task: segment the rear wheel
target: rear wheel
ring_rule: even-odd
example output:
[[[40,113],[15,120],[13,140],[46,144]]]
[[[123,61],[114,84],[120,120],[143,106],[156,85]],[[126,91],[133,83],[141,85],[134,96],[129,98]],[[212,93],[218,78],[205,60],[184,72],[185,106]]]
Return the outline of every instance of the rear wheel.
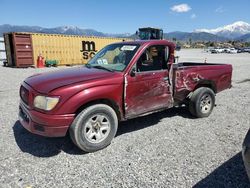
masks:
[[[215,95],[213,91],[209,88],[205,87],[201,87],[201,88],[196,89],[191,97],[190,101],[189,102],[189,110],[193,116],[200,118],[207,117],[211,114],[211,113],[215,104]]]
[[[93,152],[104,148],[110,144],[116,133],[118,125],[118,121],[117,116],[114,110],[110,106],[103,104],[97,104],[88,107],[78,114],[70,128],[70,136],[73,142],[81,149],[87,152]]]

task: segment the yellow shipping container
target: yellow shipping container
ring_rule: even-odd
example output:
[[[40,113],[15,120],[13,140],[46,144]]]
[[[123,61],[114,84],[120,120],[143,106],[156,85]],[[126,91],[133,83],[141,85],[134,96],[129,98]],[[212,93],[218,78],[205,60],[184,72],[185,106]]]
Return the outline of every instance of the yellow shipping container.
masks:
[[[69,35],[47,34],[32,33],[31,36],[32,40],[33,52],[33,57],[37,57],[40,53],[46,60],[54,60],[58,61],[59,65],[71,65],[86,64],[88,60],[94,56],[96,52],[105,46],[112,43],[124,41],[130,39],[119,38],[97,37],[79,36]],[[34,64],[36,64],[36,58],[34,58]]]
[[[12,50],[7,51],[8,58],[11,63],[7,62],[9,66],[24,67],[33,66],[37,67],[37,59],[40,54],[43,57],[45,61],[57,61],[59,65],[73,65],[86,64],[88,60],[92,58],[100,49],[109,44],[117,42],[126,41],[132,39],[122,38],[98,37],[68,35],[54,34],[32,33],[5,33],[4,35],[7,43],[9,43],[8,47]]]

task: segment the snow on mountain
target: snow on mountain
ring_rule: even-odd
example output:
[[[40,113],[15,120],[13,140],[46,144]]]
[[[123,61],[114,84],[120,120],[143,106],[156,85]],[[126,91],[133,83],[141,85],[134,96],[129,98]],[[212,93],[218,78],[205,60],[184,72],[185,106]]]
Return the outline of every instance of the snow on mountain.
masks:
[[[71,30],[76,30],[79,28],[75,26],[60,26],[62,27],[57,27],[59,28],[63,31],[66,32],[64,31]]]
[[[233,39],[249,33],[250,33],[250,24],[242,21],[239,21],[232,24],[221,27],[214,29],[199,29],[195,30],[196,33],[203,32],[205,32],[213,34],[224,37]]]

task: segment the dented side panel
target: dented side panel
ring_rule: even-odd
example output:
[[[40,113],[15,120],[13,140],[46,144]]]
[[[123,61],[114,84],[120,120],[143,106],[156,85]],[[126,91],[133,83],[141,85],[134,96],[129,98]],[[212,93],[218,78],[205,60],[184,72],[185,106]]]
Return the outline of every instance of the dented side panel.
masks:
[[[164,78],[168,77],[168,70],[163,70],[161,71],[156,71],[144,72],[136,74],[136,76],[132,77],[128,74],[125,78],[125,106],[126,118],[130,118],[149,112],[164,108],[169,108],[173,106],[173,100],[172,95],[170,90],[170,86],[168,81],[164,80]]]
[[[188,95],[194,91],[197,87],[209,87],[213,89],[215,93],[217,93],[223,90],[231,87],[232,66],[228,64],[214,64],[192,63],[179,63],[177,69],[175,63],[173,67],[174,57],[174,46],[166,41],[151,41],[143,44],[136,55],[128,66],[124,76],[124,92],[123,99],[124,103],[123,110],[124,108],[125,119],[131,118],[150,113],[166,108],[171,108],[176,104],[184,102]],[[168,63],[168,70],[144,72],[137,73],[133,76],[130,75],[131,71],[135,65],[137,60],[140,56],[145,48],[151,45],[156,45],[159,44],[169,46],[170,50],[170,55]],[[168,80],[164,79],[168,76]]]
[[[223,65],[217,64],[219,65],[209,65],[185,66],[177,68],[174,72],[174,81],[175,85],[174,92],[175,97],[174,95],[175,100],[179,101],[183,101],[187,96],[190,92],[194,91],[197,87],[201,86],[205,86],[210,87],[217,93],[223,90],[231,87],[232,67],[231,65]]]
[[[137,60],[148,46],[157,45],[164,45],[169,47],[169,58],[168,63],[170,68],[174,60],[174,54],[175,46],[173,43],[163,40],[153,40],[151,41],[143,41],[141,46],[134,58],[133,58],[125,71],[124,80],[124,109],[125,119],[127,119],[154,112],[163,109],[173,107],[174,102],[172,93],[173,91],[171,83],[173,79],[172,80],[173,71],[164,70],[152,71],[139,72],[135,75],[131,77],[131,70],[136,66]]]

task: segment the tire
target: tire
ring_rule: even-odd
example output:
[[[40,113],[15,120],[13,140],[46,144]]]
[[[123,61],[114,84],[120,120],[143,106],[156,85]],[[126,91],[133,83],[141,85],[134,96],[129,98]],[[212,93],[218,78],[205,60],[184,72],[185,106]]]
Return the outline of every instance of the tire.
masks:
[[[70,136],[73,142],[81,149],[87,152],[93,152],[102,149],[106,147],[110,144],[116,133],[118,125],[118,119],[116,114],[114,110],[110,106],[103,104],[96,104],[91,106],[90,106],[85,109],[79,113],[75,119],[70,127]]]
[[[213,91],[209,88],[205,87],[201,87],[201,88],[196,89],[191,97],[191,98],[189,102],[189,110],[192,115],[199,118],[208,117],[211,113],[214,107],[215,103],[215,95]]]

